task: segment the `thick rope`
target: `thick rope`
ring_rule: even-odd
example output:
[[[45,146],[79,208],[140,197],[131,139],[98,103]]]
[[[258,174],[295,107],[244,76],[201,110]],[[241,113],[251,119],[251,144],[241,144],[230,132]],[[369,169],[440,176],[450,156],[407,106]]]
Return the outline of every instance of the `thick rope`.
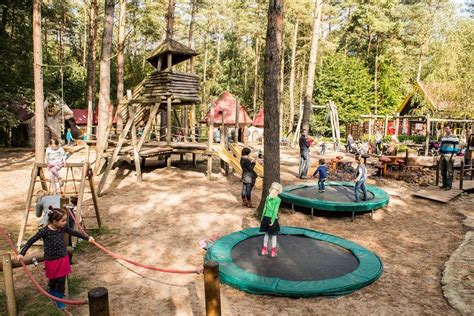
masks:
[[[70,305],[80,305],[87,304],[87,300],[67,300],[59,298],[50,294],[41,287],[27,267],[22,259],[19,259],[20,262],[25,272],[38,291],[45,296],[55,301],[64,303]],[[17,257],[18,253],[15,246],[10,238],[2,226],[0,226],[0,234],[3,238],[9,245]]]
[[[105,253],[114,258],[118,260],[121,260],[134,265],[140,267],[151,270],[156,271],[168,273],[183,274],[200,274],[201,271],[199,269],[191,270],[184,270],[168,269],[142,264],[138,262],[128,259],[122,256],[107,249],[103,246],[98,243],[94,240],[92,243],[101,250]],[[69,214],[73,220],[77,225],[79,229],[84,235],[88,235],[80,224],[76,220],[73,213],[68,209]]]

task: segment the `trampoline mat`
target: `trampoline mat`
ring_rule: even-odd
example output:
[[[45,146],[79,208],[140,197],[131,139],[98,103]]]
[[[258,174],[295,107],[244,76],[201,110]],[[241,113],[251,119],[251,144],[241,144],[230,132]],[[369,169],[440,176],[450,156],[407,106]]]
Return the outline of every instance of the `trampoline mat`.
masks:
[[[246,271],[260,276],[271,277],[292,281],[312,281],[329,279],[338,277],[354,271],[358,267],[359,263],[356,257],[349,251],[343,248],[328,242],[322,241],[307,237],[292,235],[278,235],[277,239],[278,247],[277,251],[278,256],[274,258],[260,255],[263,242],[263,235],[248,238],[236,244],[232,250],[231,254],[234,264]],[[271,243],[271,237],[269,243],[269,248]]]
[[[341,186],[325,186],[325,192],[321,193],[318,192],[318,186],[310,187],[304,187],[295,189],[290,191],[291,193],[305,198],[314,199],[325,201],[338,202],[355,202],[354,187],[345,186]],[[367,200],[374,200],[374,194],[367,190]],[[361,190],[359,195],[362,200],[363,194]]]

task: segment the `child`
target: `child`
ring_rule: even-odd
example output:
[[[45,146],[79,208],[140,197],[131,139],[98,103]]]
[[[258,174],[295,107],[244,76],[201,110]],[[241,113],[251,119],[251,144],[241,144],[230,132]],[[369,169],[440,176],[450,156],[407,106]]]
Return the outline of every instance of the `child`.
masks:
[[[267,248],[269,236],[272,235],[272,240],[271,257],[276,257],[277,255],[276,251],[277,239],[276,234],[278,234],[280,230],[280,226],[278,220],[278,213],[281,200],[278,196],[282,191],[282,185],[273,181],[269,194],[266,199],[261,221],[260,232],[265,232],[264,241],[262,250],[261,255],[267,255],[268,253]]]
[[[49,224],[37,232],[34,236],[29,239],[17,257],[21,261],[28,250],[38,239],[43,239],[44,245],[45,270],[46,276],[49,280],[48,285],[48,293],[59,298],[64,298],[66,276],[71,273],[71,268],[66,245],[64,242],[64,232],[93,243],[94,239],[92,237],[86,236],[76,231],[70,229],[66,226],[67,218],[66,211],[56,208],[50,207],[49,216]],[[65,303],[55,301],[56,306],[61,310],[65,309]]]
[[[60,186],[64,184],[62,179],[59,174],[60,169],[65,166],[66,162],[66,154],[63,148],[59,146],[59,141],[56,139],[51,139],[49,142],[49,146],[46,150],[46,161],[48,165],[48,170],[50,171],[51,187],[53,194],[57,194],[57,190],[56,181],[58,181]]]
[[[73,141],[74,140],[72,135],[71,130],[70,128],[67,129],[66,138],[67,144],[68,146],[71,145],[71,144]]]
[[[358,154],[355,158],[357,163],[358,163],[357,169],[357,173],[355,181],[355,185],[354,189],[355,199],[356,202],[359,202],[359,189],[362,189],[363,193],[363,201],[367,201],[367,192],[365,184],[366,179],[367,175],[367,170],[364,164],[363,164],[359,155]]]
[[[322,155],[322,157],[325,153],[326,148],[326,144],[323,140],[321,143],[321,148],[320,155]]]
[[[242,192],[241,190],[242,205],[250,208],[254,208],[251,201],[251,193],[256,181],[257,175],[254,169],[256,163],[255,159],[248,158],[251,151],[249,148],[246,147],[242,149],[240,163],[242,170]]]
[[[321,193],[325,191],[325,182],[327,179],[327,167],[324,159],[320,159],[319,161],[319,165],[315,172],[314,171],[313,177],[317,177],[316,176],[319,172],[318,189],[320,193]]]

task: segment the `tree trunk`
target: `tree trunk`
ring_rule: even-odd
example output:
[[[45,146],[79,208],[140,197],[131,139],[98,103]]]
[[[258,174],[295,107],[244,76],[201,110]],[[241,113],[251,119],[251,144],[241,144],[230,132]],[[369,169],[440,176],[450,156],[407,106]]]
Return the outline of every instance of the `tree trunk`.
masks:
[[[264,127],[265,131],[264,136],[264,163],[265,167],[264,174],[264,183],[261,200],[258,209],[258,214],[262,212],[266,198],[269,192],[272,182],[280,182],[280,149],[278,140],[279,138],[279,112],[280,96],[279,92],[280,76],[280,67],[282,55],[283,8],[283,0],[270,0],[269,3],[265,53],[264,61],[265,65],[264,70]]]
[[[378,74],[379,54],[379,38],[377,35],[376,44],[375,64],[374,67],[374,112],[376,116],[378,112]]]
[[[169,0],[169,4],[167,13],[166,17],[167,21],[166,37],[167,39],[173,37],[174,27],[174,16],[176,1],[174,0]]]
[[[256,116],[258,111],[257,111],[256,107],[258,90],[258,75],[259,55],[259,36],[258,31],[256,35],[255,50],[255,59],[254,78],[254,82],[253,101],[253,118],[255,119]]]
[[[33,0],[33,34],[34,74],[35,104],[35,161],[41,164],[44,160],[45,140],[44,130],[45,128],[44,113],[43,77],[42,64],[42,54],[41,31],[41,0]]]
[[[92,108],[95,108],[96,100],[96,84],[95,86],[96,78],[96,53],[97,31],[96,15],[97,11],[97,0],[92,0],[90,5],[89,12],[89,31],[87,61],[87,81],[86,104],[92,101]]]
[[[193,33],[195,20],[195,16],[197,8],[196,0],[191,0],[191,6],[192,4],[191,13],[191,17],[190,21],[188,37],[188,41],[189,47],[194,49],[193,37]],[[187,68],[189,73],[190,71],[191,73],[191,60],[189,60]]]
[[[424,42],[420,48],[419,56],[418,61],[418,67],[417,71],[416,82],[419,82],[421,78],[421,73],[423,60],[424,52]]]
[[[120,0],[120,12],[119,25],[118,36],[117,67],[117,100],[119,101],[123,98],[124,94],[124,69],[125,47],[125,37],[126,15],[126,0]],[[121,113],[118,109],[117,114],[117,134],[120,134],[123,128],[123,122]]]
[[[303,115],[302,122],[302,129],[309,130],[309,124],[312,111],[311,107],[312,103],[312,98],[314,83],[317,56],[319,36],[321,17],[321,13],[323,4],[322,0],[316,0],[315,3],[314,18],[313,27],[312,44],[310,53],[310,57],[308,69],[306,90],[305,94]]]
[[[105,10],[104,27],[102,41],[102,48],[100,66],[100,85],[99,98],[98,115],[97,138],[97,145],[96,149],[98,159],[103,151],[106,148],[108,140],[107,129],[109,118],[110,90],[110,61],[112,49],[113,26],[114,16],[114,0],[106,0],[105,5]]]
[[[298,24],[298,20],[295,25],[292,44],[291,67],[290,73],[289,94],[290,101],[289,117],[288,134],[292,130],[294,122],[295,108],[295,98],[294,94],[295,80],[295,76],[296,68],[295,70],[296,50],[297,42]]]
[[[284,108],[283,96],[284,88],[284,49],[285,51],[284,42],[284,23],[283,21],[282,42],[281,53],[280,74],[280,82],[279,89],[280,99],[279,108],[280,112],[279,119],[280,126],[279,135],[280,136],[279,141],[280,141],[283,136],[283,132]],[[283,19],[284,21],[284,16]]]

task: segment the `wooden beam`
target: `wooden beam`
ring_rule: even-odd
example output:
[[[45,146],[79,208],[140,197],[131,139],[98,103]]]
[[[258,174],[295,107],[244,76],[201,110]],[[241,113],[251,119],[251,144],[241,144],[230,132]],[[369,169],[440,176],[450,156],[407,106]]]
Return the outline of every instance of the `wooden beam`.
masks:
[[[209,117],[209,121],[208,142],[208,152],[211,153],[212,151],[213,143],[213,139],[214,119],[214,105],[212,102],[210,106]],[[208,154],[207,174],[208,180],[212,180],[212,155]]]
[[[106,180],[119,153],[125,139],[128,133],[129,132],[133,121],[129,119],[128,120],[122,132],[119,137],[117,144],[115,148],[111,159],[110,159],[106,169],[102,177],[99,182],[98,189],[98,194],[100,195],[105,184]]]
[[[5,293],[7,304],[7,310],[9,316],[16,316],[17,314],[15,294],[13,275],[11,255],[9,254],[4,254],[2,258],[3,269],[3,273],[5,289]]]
[[[234,143],[238,143],[238,139],[239,121],[239,113],[240,111],[239,100],[236,100],[236,107],[235,124],[234,139]]]
[[[89,167],[89,163],[84,163],[82,167],[81,174],[80,184],[78,198],[78,203],[76,209],[76,219],[80,224],[82,221],[82,207],[84,196],[86,180],[87,175]]]
[[[95,212],[98,225],[99,228],[103,227],[102,226],[100,212],[98,201],[98,198],[94,183],[92,169],[88,166],[87,176],[88,178],[90,188]]]
[[[132,144],[133,148],[134,158],[135,167],[137,175],[137,182],[142,182],[142,179],[140,161],[139,152],[137,148],[137,134],[136,136],[137,131],[135,123],[135,111],[133,106],[129,109],[130,117],[129,119],[132,121],[131,133],[132,135]],[[131,91],[129,90],[127,91],[127,95],[130,99],[131,97]],[[152,122],[152,116],[150,115],[148,120]]]
[[[20,228],[17,244],[17,249],[20,249],[26,228],[27,223],[32,202],[33,193],[37,175],[38,177],[38,164],[40,163],[35,163],[33,167],[33,169],[31,175],[29,188],[27,194],[26,205],[24,211],[23,217]]]
[[[166,141],[168,145],[171,143],[171,121],[171,109],[172,111],[171,97],[168,97],[167,102],[167,128]],[[168,60],[170,60],[170,59],[168,56]],[[170,55],[169,53],[168,55]]]
[[[140,151],[147,137],[151,130],[151,127],[153,120],[156,116],[158,112],[160,104],[158,103],[156,103],[149,113],[149,117],[144,129],[144,130],[139,142],[138,143],[137,148],[138,152]]]
[[[429,145],[430,143],[430,137],[431,127],[430,116],[428,113],[426,116],[426,125],[427,123],[426,129],[426,133],[425,148],[425,152],[424,156],[428,156]],[[408,153],[408,148],[407,151]]]

